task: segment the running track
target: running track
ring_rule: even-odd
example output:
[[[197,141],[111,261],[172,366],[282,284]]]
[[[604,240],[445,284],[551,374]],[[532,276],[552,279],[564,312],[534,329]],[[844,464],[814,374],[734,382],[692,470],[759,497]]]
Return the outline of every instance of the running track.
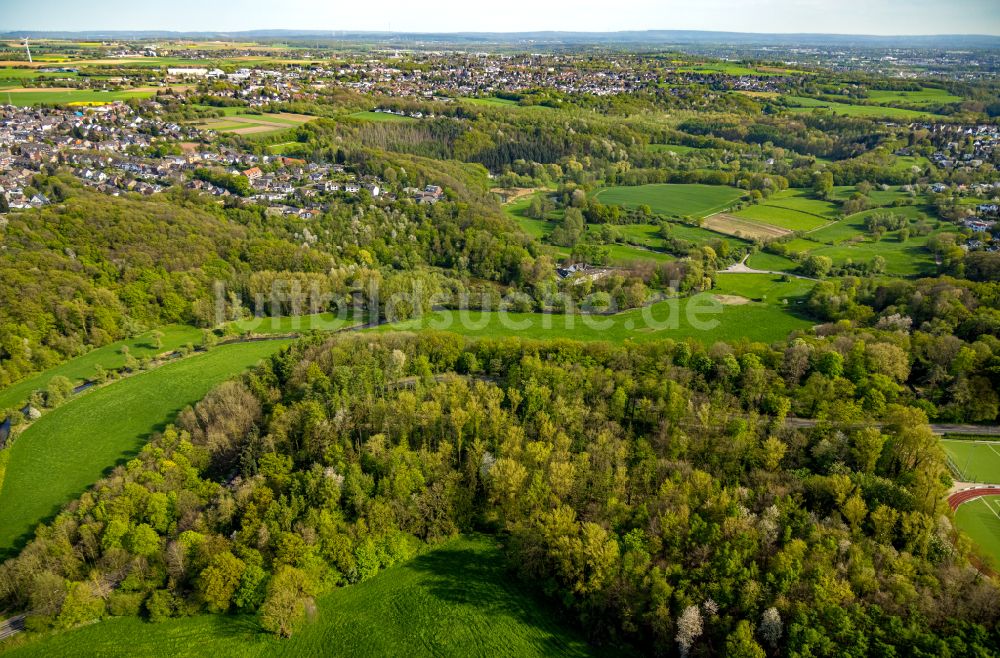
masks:
[[[1000,486],[979,486],[961,490],[949,495],[948,502],[952,510],[956,510],[961,504],[985,496],[996,495],[1000,495]]]

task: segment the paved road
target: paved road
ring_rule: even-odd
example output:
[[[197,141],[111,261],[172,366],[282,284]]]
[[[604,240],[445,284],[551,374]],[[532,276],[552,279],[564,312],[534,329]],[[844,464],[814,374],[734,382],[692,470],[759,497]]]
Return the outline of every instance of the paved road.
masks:
[[[25,615],[21,614],[2,621],[0,621],[0,641],[17,634],[25,629],[24,623]]]
[[[1000,426],[984,426],[965,424],[930,424],[929,426],[934,434],[941,435],[990,436],[1000,437]],[[786,425],[793,427],[806,428],[816,426],[820,421],[813,419],[791,418],[786,418]],[[881,427],[883,423],[875,422],[857,423],[856,427],[866,427],[870,426]]]

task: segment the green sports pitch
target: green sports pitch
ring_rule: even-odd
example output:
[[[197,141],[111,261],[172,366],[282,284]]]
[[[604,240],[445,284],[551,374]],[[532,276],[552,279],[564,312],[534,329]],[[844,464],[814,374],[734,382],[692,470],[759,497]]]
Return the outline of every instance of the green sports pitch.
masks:
[[[955,511],[955,523],[957,527],[967,534],[979,548],[979,554],[991,568],[996,569],[1000,566],[1000,498],[996,496],[983,496],[964,503]]]
[[[959,440],[955,439],[942,439],[942,445],[947,453],[949,465],[959,480],[966,482],[991,483],[1000,483],[1000,442]]]

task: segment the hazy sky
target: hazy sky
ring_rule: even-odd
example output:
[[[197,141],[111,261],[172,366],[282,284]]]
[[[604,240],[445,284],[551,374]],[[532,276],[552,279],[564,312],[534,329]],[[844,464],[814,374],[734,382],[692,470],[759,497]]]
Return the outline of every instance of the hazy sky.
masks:
[[[1000,34],[1000,0],[505,0],[501,2],[470,2],[466,0],[371,0],[364,2],[313,0],[0,0],[0,30],[175,30],[230,31],[256,29],[389,30],[398,31],[518,31],[541,30],[598,31],[662,29],[719,30],[753,32],[811,32],[863,34]]]

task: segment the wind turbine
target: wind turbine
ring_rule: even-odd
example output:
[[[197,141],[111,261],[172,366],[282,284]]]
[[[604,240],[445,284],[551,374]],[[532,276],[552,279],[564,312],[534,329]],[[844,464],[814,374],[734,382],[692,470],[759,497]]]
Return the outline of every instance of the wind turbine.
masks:
[[[24,45],[26,49],[28,59],[29,63],[33,63],[29,45],[29,41],[28,37],[24,37]]]

